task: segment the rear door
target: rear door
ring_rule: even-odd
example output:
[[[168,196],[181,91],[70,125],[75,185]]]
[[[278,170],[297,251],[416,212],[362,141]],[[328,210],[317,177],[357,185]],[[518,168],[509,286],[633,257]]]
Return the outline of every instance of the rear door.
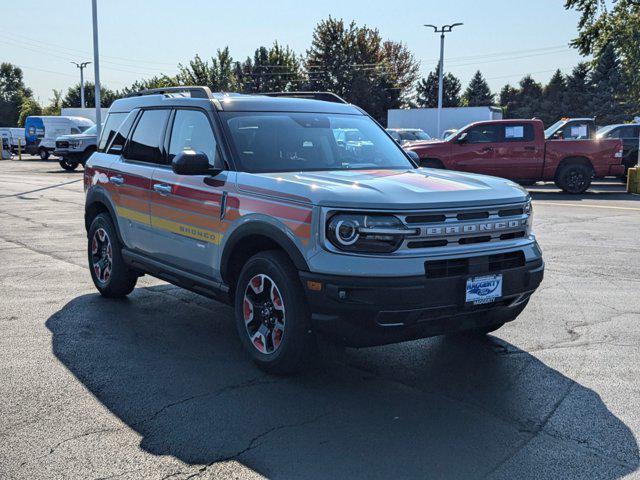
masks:
[[[535,180],[541,177],[544,157],[544,144],[536,141],[534,127],[531,123],[515,123],[501,124],[500,141],[495,147],[494,169],[492,174],[515,180]]]
[[[494,157],[494,149],[500,137],[500,126],[496,124],[480,124],[472,127],[461,134],[456,142],[452,146],[452,164],[455,170],[491,175],[495,174]],[[460,140],[464,134],[464,140]]]
[[[209,113],[200,109],[183,108],[174,110],[166,140],[168,149],[167,164],[160,166],[154,171],[151,192],[151,221],[153,230],[152,253],[154,257],[179,268],[209,277],[217,277],[218,246],[226,227],[221,215],[228,189],[234,184],[229,177],[234,173],[225,171],[213,178],[208,175],[178,175],[173,172],[170,163],[177,154],[186,150],[192,150],[206,154],[212,167],[219,167],[223,163],[220,156],[220,151]]]
[[[164,163],[166,154],[163,141],[166,125],[170,110],[164,109],[150,109],[141,111],[138,115],[131,134],[124,147],[120,160],[111,166],[109,182],[113,185],[117,195],[117,211],[119,224],[123,233],[126,237],[125,243],[131,248],[146,253],[150,251],[150,236],[151,228],[149,200],[150,196],[152,175],[157,165]]]

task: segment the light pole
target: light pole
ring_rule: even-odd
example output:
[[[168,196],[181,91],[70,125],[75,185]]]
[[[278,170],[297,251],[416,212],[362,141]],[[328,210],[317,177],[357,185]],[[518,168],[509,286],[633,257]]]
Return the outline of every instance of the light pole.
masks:
[[[84,62],[80,63],[74,62],[72,61],[71,63],[77,66],[80,70],[80,95],[81,99],[80,104],[81,108],[85,108],[85,101],[84,86],[83,71],[86,66],[92,62]]]
[[[98,33],[97,16],[97,0],[92,0],[92,9],[93,31],[94,66],[95,97],[97,135],[98,139],[100,138],[101,128],[101,115],[100,92],[99,63]]]
[[[453,23],[455,24],[445,25],[439,28],[434,25],[426,24],[425,27],[430,27],[434,29],[434,33],[441,33],[440,37],[441,41],[440,46],[439,74],[438,89],[438,100],[437,123],[437,135],[440,136],[441,132],[441,118],[443,98],[443,92],[444,50],[445,33],[450,33],[454,27],[463,25],[463,23]]]

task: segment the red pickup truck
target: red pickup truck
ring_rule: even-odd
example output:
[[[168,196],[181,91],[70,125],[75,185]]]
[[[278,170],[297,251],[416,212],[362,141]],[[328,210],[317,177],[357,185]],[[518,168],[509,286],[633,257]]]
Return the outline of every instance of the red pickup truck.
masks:
[[[473,123],[441,141],[425,141],[411,143],[403,148],[417,154],[423,167],[442,168],[504,177],[525,184],[541,181],[552,181],[565,192],[578,194],[588,190],[592,179],[608,176],[622,176],[625,172],[622,164],[623,146],[620,140],[591,139],[575,140],[545,139],[543,123],[539,120],[498,120]]]

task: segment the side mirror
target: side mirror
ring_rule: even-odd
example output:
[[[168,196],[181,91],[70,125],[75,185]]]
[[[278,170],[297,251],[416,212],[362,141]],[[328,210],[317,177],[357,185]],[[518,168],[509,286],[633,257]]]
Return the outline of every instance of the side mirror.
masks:
[[[197,152],[192,150],[186,150],[178,153],[172,160],[172,169],[176,174],[183,175],[209,175],[219,173],[210,166],[207,155],[201,152]]]
[[[420,160],[419,156],[415,151],[411,150],[405,150],[406,154],[417,164],[419,164]]]
[[[466,142],[468,137],[468,133],[467,132],[463,132],[463,133],[459,135],[456,141],[461,144]]]

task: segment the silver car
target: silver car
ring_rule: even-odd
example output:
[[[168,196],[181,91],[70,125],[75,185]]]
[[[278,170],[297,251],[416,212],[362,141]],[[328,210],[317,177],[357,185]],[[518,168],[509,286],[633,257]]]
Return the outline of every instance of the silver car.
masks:
[[[53,154],[61,158],[59,162],[62,168],[69,171],[73,171],[80,165],[84,166],[89,157],[96,151],[97,145],[97,126],[95,125],[86,130],[82,133],[57,137]]]

